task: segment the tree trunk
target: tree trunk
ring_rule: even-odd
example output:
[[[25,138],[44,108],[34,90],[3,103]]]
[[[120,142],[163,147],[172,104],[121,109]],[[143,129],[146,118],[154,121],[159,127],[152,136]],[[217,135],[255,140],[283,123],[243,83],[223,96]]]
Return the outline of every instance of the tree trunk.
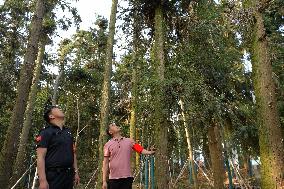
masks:
[[[191,172],[193,176],[193,180],[194,186],[195,189],[198,189],[198,184],[197,175],[194,167],[195,167],[194,159],[193,154],[193,148],[192,148],[190,132],[189,133],[188,126],[187,121],[188,121],[187,117],[184,111],[184,104],[182,98],[180,101],[180,105],[182,112],[183,121],[184,125],[184,129],[186,136],[187,143],[188,147],[188,158],[191,164]]]
[[[167,114],[165,94],[165,85],[164,87],[165,80],[164,75],[165,71],[164,42],[164,22],[162,6],[163,5],[159,4],[155,11],[155,31],[154,62],[156,70],[156,74],[155,78],[156,80],[156,85],[154,89],[154,93],[155,103],[154,101],[155,110],[154,114],[155,118],[155,144],[158,150],[155,156],[156,157],[155,166],[155,172],[156,184],[155,188],[160,189],[165,189],[169,188],[168,175],[168,135],[168,127]]]
[[[137,121],[137,108],[138,84],[138,80],[137,75],[138,67],[137,63],[139,59],[138,57],[138,53],[139,45],[138,47],[139,36],[140,30],[138,20],[138,15],[136,7],[134,10],[133,23],[133,46],[132,65],[132,78],[131,83],[132,81],[131,100],[131,104],[130,123],[130,138],[133,138],[137,143],[138,141],[138,131],[136,127]],[[134,153],[137,155],[134,157],[132,157],[132,167],[135,167],[136,170],[139,170],[139,159],[140,155],[138,153]],[[136,4],[132,5],[135,6],[135,5]]]
[[[39,79],[41,71],[41,68],[43,60],[45,50],[45,46],[44,42],[41,42],[39,48],[38,59],[37,57],[36,66],[34,72],[33,82],[29,96],[29,98],[27,108],[25,114],[25,118],[20,139],[17,156],[16,159],[13,170],[13,174],[12,178],[10,182],[10,187],[14,185],[14,184],[22,175],[25,171],[26,167],[27,153],[26,153],[28,141],[29,133],[30,129],[32,125],[32,121],[34,106],[35,103],[38,86]]]
[[[57,103],[58,95],[58,91],[60,79],[61,79],[64,73],[64,65],[63,63],[60,65],[60,69],[59,73],[56,78],[54,83],[53,92],[52,100],[52,104],[54,107]]]
[[[208,129],[208,134],[209,146],[211,161],[211,165],[213,173],[214,183],[214,189],[223,189],[224,187],[224,175],[225,177],[224,163],[222,149],[221,138],[220,134],[219,127],[216,123],[212,123],[214,124]]]
[[[230,160],[231,158],[228,152],[231,151],[232,147],[231,141],[232,135],[232,122],[230,118],[228,117],[224,119],[226,120],[225,121],[222,134],[221,137],[223,138],[224,150],[224,156],[227,172],[227,178],[226,183],[228,180],[229,188],[229,189],[233,189],[233,178],[230,164]]]
[[[272,79],[272,69],[267,38],[265,30],[263,17],[261,12],[257,11],[255,13],[255,21],[252,52],[253,74],[253,80],[256,99],[259,128],[259,143],[260,147],[261,169],[261,187],[264,189],[268,189],[279,188],[282,181],[283,183],[284,160],[283,143],[278,112],[276,104],[275,89],[275,85]]]
[[[102,173],[103,151],[103,147],[107,140],[106,134],[106,130],[108,126],[109,122],[110,102],[111,78],[112,70],[113,52],[114,38],[115,32],[116,14],[117,10],[118,0],[112,0],[112,4],[109,27],[109,34],[107,42],[107,44],[106,61],[104,69],[104,77],[102,89],[101,103],[100,118],[100,125],[99,146],[99,172],[97,188],[101,188],[102,184]]]
[[[134,52],[133,62],[132,79],[132,87],[131,100],[131,104],[130,121],[130,138],[134,139],[136,142],[136,132],[137,114],[137,75],[136,64],[134,63],[136,60],[136,52]],[[135,166],[136,162],[136,159],[133,155],[131,162],[133,168],[137,167]],[[138,155],[139,157],[139,154],[135,153],[136,157]]]
[[[60,82],[61,79],[64,73],[64,71],[65,59],[68,53],[69,53],[73,46],[71,41],[67,39],[64,39],[60,45],[59,55],[59,59],[58,61],[60,64],[60,69],[59,73],[56,78],[54,83],[53,92],[52,101],[52,105],[56,105],[57,104],[58,96],[58,90]]]
[[[204,158],[204,165],[206,169],[210,169],[211,162],[210,159],[210,153],[208,141],[208,137],[207,134],[204,134],[202,138],[203,139],[202,144],[202,150]]]
[[[39,39],[42,27],[42,22],[45,10],[44,4],[44,0],[38,0],[37,2],[35,15],[33,18],[31,25],[31,31],[29,37],[29,39],[22,69],[21,68],[20,78],[17,89],[17,97],[10,123],[7,132],[3,147],[1,152],[0,165],[0,189],[6,189],[10,178],[12,174],[13,162],[14,162],[19,141],[19,136],[20,130],[23,124],[23,120],[26,106],[30,88],[32,81],[33,72],[36,56],[37,56]]]

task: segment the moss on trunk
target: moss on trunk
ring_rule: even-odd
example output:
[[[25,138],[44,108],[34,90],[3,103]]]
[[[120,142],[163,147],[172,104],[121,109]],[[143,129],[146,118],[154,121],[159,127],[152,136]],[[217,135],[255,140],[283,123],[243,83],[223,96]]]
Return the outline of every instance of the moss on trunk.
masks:
[[[165,68],[164,45],[164,19],[163,14],[162,5],[159,5],[155,11],[155,32],[154,61],[156,72],[154,79],[157,79],[154,90],[155,106],[155,144],[158,150],[156,154],[155,169],[155,175],[156,181],[155,188],[160,189],[165,189],[169,188],[168,179],[168,135],[168,128],[167,113],[166,104],[164,83],[165,83]]]
[[[31,28],[25,56],[24,57],[24,62],[20,74],[20,79],[17,88],[17,96],[10,123],[7,132],[3,147],[1,152],[0,163],[0,189],[6,189],[8,185],[9,180],[12,175],[13,164],[16,157],[16,154],[19,142],[19,134],[23,125],[25,111],[29,94],[31,83],[32,85],[33,72],[38,51],[38,45],[42,28],[42,24],[43,18],[45,11],[45,2],[42,0],[38,0],[36,5],[36,9],[35,14],[31,23]]]
[[[224,187],[224,175],[225,177],[224,163],[221,140],[221,137],[219,127],[215,122],[213,122],[211,127],[209,127],[208,132],[209,147],[210,153],[211,163],[211,167],[213,172],[214,184],[214,189],[223,189]]]
[[[103,153],[103,149],[104,145],[107,141],[106,132],[109,122],[110,102],[110,98],[111,76],[112,72],[113,50],[114,41],[115,29],[116,17],[118,2],[118,0],[112,0],[112,4],[109,27],[109,34],[107,42],[107,44],[106,61],[104,69],[104,77],[102,89],[101,103],[100,116],[100,125],[99,146],[99,167],[98,165],[99,170],[97,188],[101,188],[102,184],[102,171]]]
[[[33,82],[29,96],[29,98],[27,108],[25,114],[25,119],[22,130],[20,138],[20,141],[17,154],[16,159],[13,170],[13,174],[12,178],[10,182],[10,187],[12,187],[25,171],[26,167],[27,155],[27,149],[28,139],[31,127],[32,127],[32,121],[34,106],[35,106],[36,96],[38,89],[38,85],[41,71],[44,54],[45,50],[45,46],[44,42],[41,42],[39,48],[39,52],[38,57],[36,63],[36,67],[34,73]]]
[[[252,56],[253,70],[253,80],[256,99],[258,117],[259,131],[260,159],[261,157],[261,185],[263,189],[268,189],[279,188],[280,184],[283,180],[284,163],[283,159],[284,155],[283,150],[283,143],[278,112],[276,105],[275,89],[275,85],[272,78],[272,69],[267,38],[264,25],[263,16],[261,12],[257,11],[255,13],[255,22],[253,36]]]

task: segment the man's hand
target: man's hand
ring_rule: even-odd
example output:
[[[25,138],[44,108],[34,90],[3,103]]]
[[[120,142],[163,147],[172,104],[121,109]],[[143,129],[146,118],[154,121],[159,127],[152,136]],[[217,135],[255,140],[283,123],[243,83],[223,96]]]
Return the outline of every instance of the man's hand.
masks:
[[[44,181],[40,181],[39,189],[49,189],[49,186],[47,181],[45,179]]]
[[[103,184],[102,189],[107,189],[107,182],[105,181],[103,181]]]
[[[154,150],[150,150],[149,152],[148,150],[148,155],[154,155],[155,153],[155,151]]]
[[[151,154],[149,155],[154,155],[156,151],[156,150],[155,146],[151,146],[153,147],[150,147],[150,150]]]
[[[145,150],[147,151],[143,154],[148,155],[154,155],[156,151],[156,150],[155,146],[152,146],[152,148],[151,146],[149,150]]]
[[[76,171],[74,178],[74,182],[75,186],[79,185],[80,181],[79,173],[77,172]]]
[[[154,155],[156,150],[154,147],[151,147],[150,150],[143,149],[143,151],[141,153],[145,155]]]

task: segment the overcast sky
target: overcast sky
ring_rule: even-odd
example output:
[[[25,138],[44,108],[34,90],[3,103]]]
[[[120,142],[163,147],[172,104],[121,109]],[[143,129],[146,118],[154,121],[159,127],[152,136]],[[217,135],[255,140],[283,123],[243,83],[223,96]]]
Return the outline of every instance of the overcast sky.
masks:
[[[94,23],[97,15],[99,15],[103,16],[108,19],[109,19],[111,8],[111,0],[80,0],[71,4],[75,7],[76,7],[80,16],[82,21],[80,25],[80,29],[84,29],[86,30],[92,26],[94,26]],[[55,37],[54,41],[55,45],[55,46],[51,47],[47,47],[47,51],[50,53],[56,53],[58,46],[57,44],[63,39],[66,38],[70,38],[76,32],[76,28],[74,27],[72,28],[71,28],[67,31],[58,31],[58,37]],[[57,74],[58,72],[58,68],[53,66],[51,67],[50,68],[50,72]],[[59,10],[58,15],[60,18],[60,14],[65,14],[64,12],[60,11]]]
[[[97,14],[102,15],[108,18],[110,13],[111,7],[111,0],[80,0],[76,2],[74,1],[72,4],[76,6],[82,18],[83,23],[82,24],[83,27],[90,25],[93,21],[93,19],[96,13]],[[4,1],[5,0],[0,0],[0,5],[3,5]]]
[[[81,26],[81,29],[88,29],[95,21],[96,15],[101,15],[109,19],[110,12],[111,8],[111,0],[79,0],[78,2],[74,2],[73,4],[78,10],[79,15],[81,16],[82,22],[80,26]]]
[[[110,12],[111,8],[111,0],[80,0],[76,2],[75,1],[71,3],[78,9],[79,16],[80,14],[82,21],[80,25],[81,29],[88,29],[95,21],[96,15],[100,15],[105,17],[105,18],[109,19]],[[64,38],[70,36],[75,33],[76,28],[72,28],[68,31],[59,32],[59,35]],[[4,1],[5,0],[0,0],[0,5],[3,5]],[[59,14],[65,14],[67,13],[62,13],[62,11],[58,12],[59,16],[61,15]]]
[[[76,2],[72,2],[72,5],[77,8],[77,9],[82,21],[80,25],[80,29],[82,29],[86,30],[92,26],[94,26],[95,18],[96,20],[96,15],[100,15],[105,17],[105,18],[109,19],[109,17],[111,9],[111,0],[80,0]],[[59,36],[55,38],[55,43],[60,40],[64,38],[69,38],[73,34],[76,32],[76,28],[72,27],[67,31],[58,31]],[[66,12],[62,12],[60,9],[57,13],[59,18],[63,15],[61,14],[66,14]]]

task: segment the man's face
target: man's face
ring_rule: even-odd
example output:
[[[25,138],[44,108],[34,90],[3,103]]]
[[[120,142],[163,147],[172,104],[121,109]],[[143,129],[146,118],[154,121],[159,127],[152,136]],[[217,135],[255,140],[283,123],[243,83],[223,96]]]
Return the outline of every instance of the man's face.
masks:
[[[64,120],[65,115],[64,114],[62,110],[58,108],[53,108],[49,116],[51,120],[52,119],[55,119]]]
[[[120,132],[120,127],[119,127],[114,123],[113,123],[109,125],[109,132],[110,134],[114,134]]]

